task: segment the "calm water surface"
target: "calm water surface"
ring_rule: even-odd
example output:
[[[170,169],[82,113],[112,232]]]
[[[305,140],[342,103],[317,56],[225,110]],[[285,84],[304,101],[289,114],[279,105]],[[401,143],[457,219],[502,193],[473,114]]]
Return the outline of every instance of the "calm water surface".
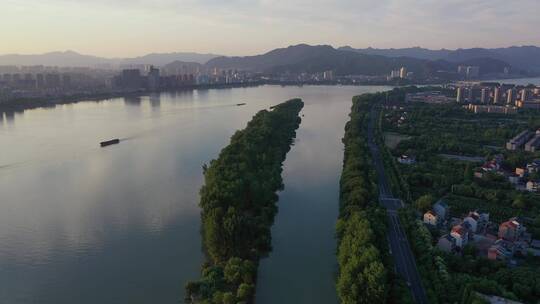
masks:
[[[266,86],[255,88],[201,91],[130,98],[120,98],[97,103],[87,102],[15,113],[0,113],[0,303],[37,303],[41,304],[86,303],[178,303],[184,296],[183,286],[188,280],[198,278],[200,265],[203,260],[199,230],[198,191],[203,181],[201,165],[215,157],[236,130],[242,128],[257,111],[291,98],[302,97],[306,103],[296,144],[288,155],[284,171],[285,190],[280,194],[279,211],[273,230],[273,252],[261,264],[257,295],[257,303],[334,303],[335,246],[334,231],[338,205],[338,181],[341,168],[343,127],[354,95],[385,89],[381,87],[289,87]],[[98,147],[99,141],[121,137],[121,144],[102,149]],[[241,108],[234,105],[240,102],[248,103]]]
[[[494,80],[490,80],[490,82],[496,82],[508,84],[523,85],[527,85],[531,84],[535,85],[540,86],[540,78],[519,78],[517,79],[512,79]]]

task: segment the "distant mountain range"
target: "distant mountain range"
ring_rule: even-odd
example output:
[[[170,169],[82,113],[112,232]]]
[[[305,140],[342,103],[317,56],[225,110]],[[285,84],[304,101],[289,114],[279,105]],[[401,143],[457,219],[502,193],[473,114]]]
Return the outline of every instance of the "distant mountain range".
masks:
[[[461,60],[445,60],[437,58],[422,58],[410,56],[394,56],[364,53],[359,50],[344,48],[336,49],[327,45],[312,46],[304,44],[277,49],[262,55],[239,57],[219,57],[212,59],[206,64],[206,68],[237,69],[264,72],[288,72],[295,73],[306,72],[311,73],[332,70],[338,75],[362,74],[367,75],[380,75],[405,66],[409,71],[421,76],[432,74],[436,71],[441,70],[456,71],[459,64],[478,65],[483,73],[502,73],[505,67],[511,67],[507,62],[491,57],[465,57]]]
[[[64,52],[52,52],[43,54],[29,55],[12,54],[6,55],[0,55],[0,65],[39,65],[65,67],[92,67],[115,66],[141,64],[149,64],[159,66],[165,65],[174,61],[193,62],[203,64],[212,58],[219,57],[219,55],[209,54],[203,54],[182,52],[170,53],[155,53],[133,58],[106,58],[80,54],[72,51],[66,51]]]
[[[260,55],[237,57],[228,57],[211,54],[185,53],[156,53],[134,58],[105,58],[80,54],[72,51],[47,53],[38,55],[20,55],[16,54],[0,56],[0,65],[41,65],[65,67],[70,66],[97,67],[120,67],[124,65],[150,64],[162,67],[175,62],[175,66],[168,66],[169,69],[184,69],[213,68],[247,70],[261,72],[299,73],[304,72],[312,73],[332,70],[338,75],[362,74],[367,75],[381,75],[403,66],[420,76],[430,75],[439,70],[456,71],[459,64],[478,65],[482,74],[502,73],[506,67],[511,67],[513,72],[526,72],[530,74],[540,74],[540,47],[529,46],[487,49],[478,48],[451,50],[431,50],[419,47],[398,49],[356,49],[349,47],[334,48],[328,45],[299,45],[276,49]]]
[[[120,61],[121,64],[150,64],[158,66],[163,66],[172,62],[177,61],[183,62],[204,64],[210,60],[214,58],[219,57],[221,55],[209,54],[190,53],[182,52],[177,52],[173,53],[157,53],[149,54],[144,56],[133,58],[125,58]]]
[[[377,49],[373,48],[357,49],[346,46],[339,48],[340,50],[353,51],[361,54],[374,55],[378,55],[390,57],[407,57],[430,60],[446,60],[452,62],[461,62],[481,58],[488,58],[495,59],[506,62],[512,66],[523,71],[540,72],[540,47],[532,46],[515,46],[504,48],[495,48],[491,49],[481,48],[477,48],[450,50],[445,49],[437,50],[433,50],[417,47],[412,48],[390,49]]]

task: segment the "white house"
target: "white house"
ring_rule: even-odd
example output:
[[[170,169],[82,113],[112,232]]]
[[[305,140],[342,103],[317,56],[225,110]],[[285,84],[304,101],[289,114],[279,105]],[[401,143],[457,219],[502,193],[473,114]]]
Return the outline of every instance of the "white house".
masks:
[[[415,164],[416,162],[416,158],[414,156],[402,155],[402,156],[398,158],[398,162],[402,164],[409,165]]]
[[[532,181],[528,181],[526,185],[526,190],[532,192],[537,192],[539,190],[540,186],[538,182]]]
[[[439,220],[438,216],[434,212],[430,210],[425,213],[423,217],[423,222],[426,224],[434,226],[437,226],[439,222]]]
[[[457,225],[453,227],[451,232],[450,235],[455,239],[455,243],[457,247],[463,248],[468,242],[469,236],[469,232],[467,228],[462,225]]]

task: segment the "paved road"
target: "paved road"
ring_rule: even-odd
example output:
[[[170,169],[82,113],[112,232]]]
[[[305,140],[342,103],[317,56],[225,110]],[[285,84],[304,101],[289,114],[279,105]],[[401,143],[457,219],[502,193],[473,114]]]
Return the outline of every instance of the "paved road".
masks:
[[[406,234],[402,228],[397,212],[403,205],[401,200],[393,196],[390,185],[386,176],[384,167],[380,151],[374,139],[374,130],[377,119],[377,111],[373,108],[371,111],[368,133],[368,142],[377,173],[377,178],[379,190],[379,201],[387,210],[389,228],[387,237],[395,264],[396,272],[404,278],[410,289],[413,297],[416,303],[427,304],[428,302],[415,261],[413,254],[408,242]]]

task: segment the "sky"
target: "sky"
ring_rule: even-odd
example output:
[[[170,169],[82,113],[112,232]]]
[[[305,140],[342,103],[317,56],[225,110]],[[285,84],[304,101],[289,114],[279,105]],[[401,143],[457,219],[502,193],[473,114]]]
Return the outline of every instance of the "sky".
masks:
[[[86,54],[107,57],[132,57],[154,52],[188,52],[211,53],[223,55],[250,55],[263,53],[272,49],[301,43],[316,44],[329,44],[337,47],[347,45],[355,47],[397,48],[419,46],[435,49],[446,48],[450,49],[476,47],[502,47],[514,45],[540,45],[539,21],[540,1],[536,0],[280,0],[27,0],[0,0],[0,54],[18,53],[27,54],[71,50]]]

